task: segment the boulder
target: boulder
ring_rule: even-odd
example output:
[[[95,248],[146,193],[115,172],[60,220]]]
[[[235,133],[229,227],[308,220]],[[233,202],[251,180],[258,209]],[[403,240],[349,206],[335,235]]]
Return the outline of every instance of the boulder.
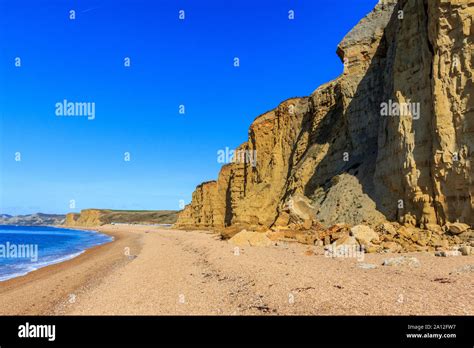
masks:
[[[433,234],[430,241],[430,245],[436,248],[445,249],[449,248],[449,243],[447,239],[445,239],[439,235],[435,234]]]
[[[466,231],[457,235],[456,237],[458,237],[463,241],[465,242],[474,241],[474,231],[470,230]]]
[[[473,250],[471,246],[462,246],[459,248],[459,252],[463,255],[466,256],[473,255]]]
[[[456,250],[440,250],[442,251],[437,251],[435,252],[435,256],[442,257],[447,257],[460,256],[462,255],[460,251]]]
[[[273,241],[277,241],[285,238],[285,232],[283,231],[270,231],[272,232],[268,232],[267,235],[268,238]]]
[[[383,249],[389,252],[393,253],[397,253],[401,251],[402,249],[401,245],[398,244],[398,243],[390,241],[386,242],[383,242],[381,245]]]
[[[377,227],[377,230],[384,234],[388,234],[389,235],[394,236],[397,234],[397,230],[392,224],[387,222],[382,224]]]
[[[399,256],[401,257],[389,258],[384,260],[382,264],[384,266],[404,266],[406,265],[412,267],[419,267],[420,263],[418,259],[414,257],[404,256]]]
[[[356,239],[352,236],[346,236],[342,238],[341,238],[334,242],[328,245],[325,245],[324,249],[327,250],[335,250],[340,247],[352,247],[352,246],[356,247],[360,247],[360,246]]]
[[[425,228],[430,231],[434,233],[441,234],[443,233],[442,227],[436,224],[432,224],[428,223],[429,224],[425,224]]]
[[[431,232],[427,230],[420,230],[413,232],[411,236],[411,240],[421,246],[427,246],[431,238],[432,232]]]
[[[308,230],[312,227],[313,223],[313,220],[310,218],[303,220],[302,228],[306,230]]]
[[[470,226],[464,223],[458,223],[458,222],[456,223],[448,224],[447,227],[449,232],[456,235],[462,233],[466,231],[470,228]]]
[[[303,244],[314,245],[315,242],[318,238],[316,234],[306,233],[296,233],[295,236],[295,238],[298,242]]]
[[[354,236],[347,236],[338,240],[330,245],[324,247],[326,253],[334,257],[346,255],[350,255],[359,257],[364,255],[365,251],[361,247],[357,241]]]
[[[233,236],[229,241],[231,243],[237,246],[242,246],[240,247],[249,246],[269,246],[273,244],[272,240],[268,238],[265,233],[258,232],[254,232],[243,230],[242,231]]]
[[[351,236],[355,237],[356,240],[362,245],[370,246],[372,241],[379,241],[379,235],[371,228],[367,226],[363,225],[358,225],[351,228],[350,233]]]
[[[312,220],[316,213],[315,208],[311,205],[311,200],[303,195],[299,194],[294,194],[287,202],[285,206],[285,210],[289,215],[291,221],[300,222],[302,223],[308,220]]]
[[[329,228],[318,228],[317,232],[315,233],[318,235],[318,239],[325,240],[325,245],[330,244],[339,239],[343,237],[349,236],[349,226],[344,224],[338,224],[334,225]],[[313,229],[315,225],[313,222]]]
[[[359,244],[356,238],[352,236],[346,236],[339,239],[332,244],[333,245],[337,247],[342,246],[359,246]]]
[[[364,251],[367,253],[377,253],[382,251],[382,247],[379,245],[372,245],[365,247]]]
[[[400,236],[407,239],[411,239],[412,234],[417,230],[413,227],[409,226],[401,226],[397,231]]]
[[[290,215],[286,212],[281,212],[276,220],[274,225],[277,227],[287,227],[290,221]]]

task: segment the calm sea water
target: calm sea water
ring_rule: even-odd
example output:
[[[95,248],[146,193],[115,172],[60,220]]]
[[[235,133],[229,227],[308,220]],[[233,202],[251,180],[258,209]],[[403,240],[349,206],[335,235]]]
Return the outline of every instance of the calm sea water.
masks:
[[[0,281],[24,275],[39,268],[64,261],[75,257],[83,253],[86,249],[112,241],[112,237],[93,231],[72,230],[68,229],[39,226],[16,226],[0,225]]]

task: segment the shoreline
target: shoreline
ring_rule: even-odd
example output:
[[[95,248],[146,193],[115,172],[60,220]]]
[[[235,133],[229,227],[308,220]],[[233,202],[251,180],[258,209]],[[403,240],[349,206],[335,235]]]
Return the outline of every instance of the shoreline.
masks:
[[[0,279],[0,284],[17,278],[22,277],[46,267],[65,262],[73,259],[83,254],[88,250],[99,246],[113,242],[115,239],[112,235],[98,231],[97,228],[92,229],[87,228],[81,229],[74,227],[65,227],[61,225],[45,225],[44,227],[67,230],[67,229],[76,231],[91,232],[95,232],[98,234],[102,234],[112,239],[98,245],[94,245],[87,248],[78,252],[71,253],[57,258],[52,260],[47,263],[37,267],[24,273],[20,273],[10,274],[7,279]],[[34,226],[18,225],[2,225],[4,226],[27,227],[43,227],[43,226],[33,225]]]
[[[136,247],[135,236],[102,226],[93,228],[85,227],[65,227],[76,230],[95,231],[113,237],[112,241],[86,249],[79,255],[67,260],[42,267],[23,275],[0,282],[0,315],[32,315],[53,314],[61,302],[70,300],[72,294],[79,291],[100,274],[118,265],[124,258],[120,256],[124,253],[120,248],[125,242]],[[57,226],[48,227],[65,228]]]
[[[0,315],[474,315],[474,298],[473,287],[474,256],[438,257],[422,252],[398,254],[365,254],[364,259],[325,257],[323,247],[281,242],[267,247],[240,247],[237,255],[233,244],[219,239],[213,232],[169,230],[151,226],[107,225],[101,227],[85,228],[116,237],[113,242],[94,247],[73,259],[39,269],[23,276],[0,283]],[[385,258],[414,257],[420,261],[418,266],[382,266]],[[127,247],[130,251],[129,256],[123,252]],[[467,266],[466,271],[457,271]]]

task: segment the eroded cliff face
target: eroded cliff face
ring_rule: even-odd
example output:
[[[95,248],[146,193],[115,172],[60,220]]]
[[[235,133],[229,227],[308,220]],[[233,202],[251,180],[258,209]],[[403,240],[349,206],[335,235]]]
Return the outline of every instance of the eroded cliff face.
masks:
[[[391,219],[395,217],[405,223],[417,224],[436,223],[443,225],[448,222],[459,221],[474,225],[472,173],[473,128],[472,41],[474,34],[472,21],[474,6],[473,1],[403,1],[400,5],[404,12],[404,20],[395,21],[386,33],[388,44],[384,99],[405,102],[420,103],[420,114],[418,119],[411,117],[393,117],[381,119],[379,135],[379,150],[375,179],[380,195],[379,204]],[[394,210],[393,201],[402,200],[402,207]]]
[[[98,226],[105,224],[102,218],[104,214],[98,209],[88,209],[81,211],[81,213],[67,213],[65,221],[65,226],[81,226],[85,227]]]
[[[308,97],[289,99],[275,109],[257,118],[250,127],[248,141],[240,146],[240,150],[256,153],[257,159],[255,166],[247,161],[237,161],[223,167],[217,180],[198,186],[190,203],[179,216],[176,226],[221,229],[229,226],[259,230],[292,224],[291,211],[295,201],[306,204],[311,221],[302,221],[306,229],[318,222],[328,226],[338,223],[359,224],[377,224],[387,220],[423,227],[433,224],[443,225],[457,221],[474,226],[474,193],[472,165],[474,144],[473,68],[474,0],[386,0],[379,3],[340,43],[337,52],[344,64],[344,72],[339,78],[320,87]]]

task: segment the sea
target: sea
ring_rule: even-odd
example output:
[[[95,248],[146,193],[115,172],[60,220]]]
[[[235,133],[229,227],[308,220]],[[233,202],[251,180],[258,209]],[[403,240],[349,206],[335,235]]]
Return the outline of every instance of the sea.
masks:
[[[94,231],[79,230],[42,226],[20,226],[0,225],[0,282],[13,278],[21,276],[43,267],[65,261],[73,258],[81,254],[86,250],[92,247],[107,243],[112,241],[113,237]]]

